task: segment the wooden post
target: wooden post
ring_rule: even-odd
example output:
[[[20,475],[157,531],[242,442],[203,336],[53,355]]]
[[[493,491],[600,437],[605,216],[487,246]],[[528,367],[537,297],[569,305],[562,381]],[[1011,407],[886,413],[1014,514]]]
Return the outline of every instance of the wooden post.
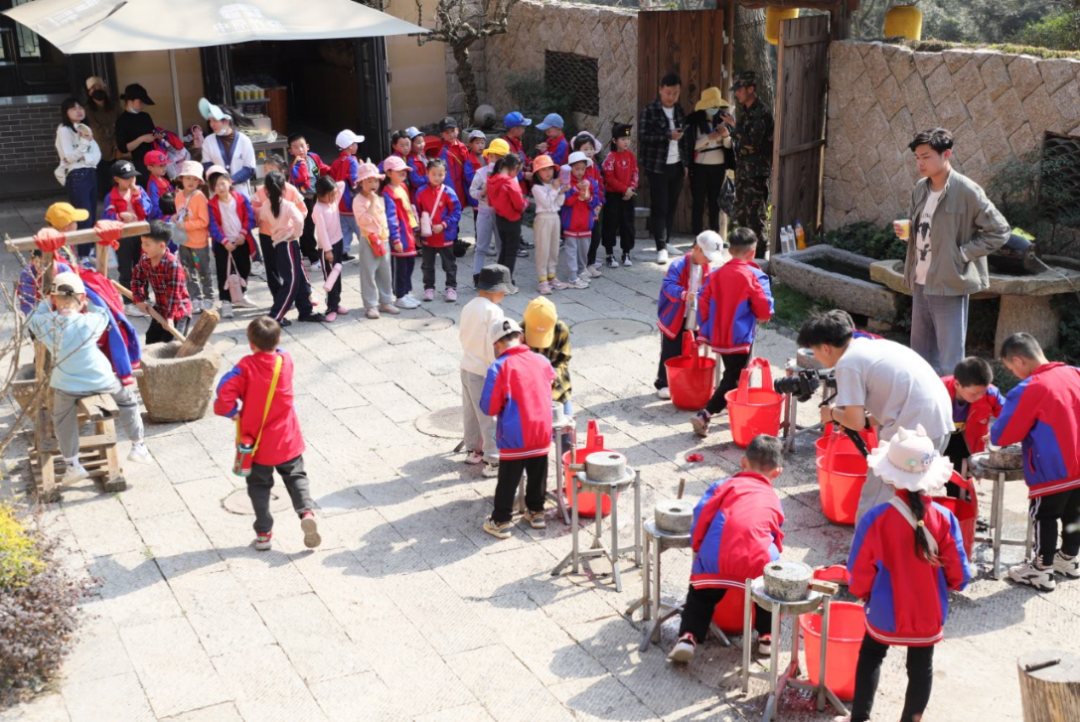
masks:
[[[1018,660],[1018,674],[1025,722],[1061,722],[1080,719],[1080,655],[1072,652],[1044,650],[1022,655]]]

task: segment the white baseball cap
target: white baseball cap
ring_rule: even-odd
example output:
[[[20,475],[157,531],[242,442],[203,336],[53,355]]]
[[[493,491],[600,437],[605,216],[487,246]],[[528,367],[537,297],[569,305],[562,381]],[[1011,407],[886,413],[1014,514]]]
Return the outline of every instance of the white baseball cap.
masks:
[[[700,247],[710,264],[720,264],[725,262],[725,250],[728,246],[723,241],[720,235],[713,231],[709,230],[703,232],[696,237],[696,246]]]
[[[522,333],[522,328],[513,318],[501,318],[492,322],[489,331],[491,341],[493,344],[509,334],[515,332]]]
[[[578,151],[570,154],[567,161],[567,165],[572,166],[576,163],[581,162],[585,162],[588,166],[592,166],[593,162],[585,153]]]
[[[335,140],[336,146],[340,149],[346,148],[355,143],[358,144],[364,142],[365,138],[363,136],[355,134],[353,131],[346,129],[338,133]]]
[[[198,105],[199,112],[207,120],[213,119],[218,121],[225,120],[232,121],[232,116],[227,113],[220,107],[211,103],[205,98],[201,98]]]
[[[418,136],[422,136],[423,134],[419,129],[413,126],[408,127],[404,130],[406,134],[410,140]]]
[[[53,280],[54,284],[52,293],[59,295],[71,295],[86,294],[85,286],[79,275],[73,272],[64,272],[55,275]]]

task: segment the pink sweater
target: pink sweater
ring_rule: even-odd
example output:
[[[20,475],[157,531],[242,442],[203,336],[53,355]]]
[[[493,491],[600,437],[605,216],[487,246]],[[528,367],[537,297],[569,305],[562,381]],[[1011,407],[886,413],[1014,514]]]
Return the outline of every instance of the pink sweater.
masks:
[[[262,205],[258,214],[258,219],[261,224],[265,222],[274,245],[284,242],[299,239],[303,231],[304,217],[294,204],[288,202],[283,199],[280,205],[280,212],[277,218],[273,216],[271,205],[269,201]]]
[[[340,210],[338,201],[344,190],[345,182],[337,182],[338,191],[334,198],[328,204],[321,201],[316,202],[312,211],[312,219],[315,229],[315,235],[318,249],[324,252],[332,250],[332,246],[343,239],[343,234],[340,219]]]
[[[259,233],[263,235],[271,235],[269,222],[263,219],[261,212],[262,207],[269,204],[265,187],[261,185],[251,200],[252,206],[256,216]],[[295,205],[303,217],[307,215],[307,209],[301,194],[292,184],[286,182],[283,200]]]

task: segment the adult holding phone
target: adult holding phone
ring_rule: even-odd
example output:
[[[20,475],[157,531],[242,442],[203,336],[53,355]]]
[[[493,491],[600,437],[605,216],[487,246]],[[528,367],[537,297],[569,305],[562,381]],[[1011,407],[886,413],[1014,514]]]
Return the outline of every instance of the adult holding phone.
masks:
[[[668,73],[661,79],[657,98],[642,109],[638,125],[639,139],[639,166],[645,170],[649,182],[650,202],[650,222],[657,250],[657,264],[667,264],[670,255],[680,255],[669,241],[687,168],[680,147],[686,124],[686,116],[680,105],[681,80],[676,73]]]
[[[688,131],[684,137],[683,148],[686,156],[689,160],[689,175],[692,197],[692,230],[695,236],[707,229],[726,235],[721,229],[720,212],[730,215],[733,209],[735,192],[733,183],[729,179],[729,173],[734,174],[736,162],[732,136],[735,122],[730,113],[730,104],[723,98],[719,88],[711,87],[704,90],[693,112],[687,118]],[[707,223],[703,223],[702,214],[707,211]]]
[[[904,272],[906,285],[912,290],[913,300],[910,346],[941,375],[947,375],[964,358],[970,295],[988,289],[989,283],[986,256],[1003,245],[1010,234],[1009,225],[979,185],[952,168],[953,136],[947,129],[939,127],[917,133],[908,147],[914,154],[921,178],[913,188],[908,218],[893,224],[897,237],[908,241]]]
[[[120,155],[131,160],[137,172],[139,181],[145,185],[149,176],[144,158],[146,154],[152,150],[155,137],[155,123],[145,107],[155,105],[142,85],[136,83],[126,86],[121,98],[124,104],[124,112],[117,118],[115,126],[115,139]]]

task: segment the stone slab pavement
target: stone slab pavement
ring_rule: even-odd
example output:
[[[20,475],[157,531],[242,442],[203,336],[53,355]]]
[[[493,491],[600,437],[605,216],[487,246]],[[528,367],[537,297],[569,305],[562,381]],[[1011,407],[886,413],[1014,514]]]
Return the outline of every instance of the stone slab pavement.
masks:
[[[272,552],[254,552],[250,517],[228,513],[221,501],[244,484],[232,474],[232,425],[219,418],[146,427],[154,465],[127,467],[128,491],[104,496],[88,483],[65,490],[62,502],[47,509],[44,518],[70,551],[64,563],[98,582],[85,608],[83,630],[57,684],[33,701],[0,713],[0,720],[252,720],[735,720],[758,719],[765,703],[765,683],[753,680],[748,696],[739,691],[740,637],[730,649],[710,640],[688,668],[673,668],[664,658],[677,633],[677,620],[664,624],[661,644],[641,654],[642,624],[623,612],[641,593],[641,572],[628,570],[619,594],[599,562],[590,574],[549,574],[570,549],[570,532],[551,508],[546,532],[518,524],[510,540],[499,542],[480,531],[495,484],[452,452],[456,441],[419,432],[418,417],[459,405],[457,317],[473,293],[465,270],[457,305],[438,300],[395,318],[367,321],[355,312],[328,326],[294,324],[281,343],[296,358],[296,398],[323,544],[313,552],[303,548],[299,526],[290,512],[279,513]],[[685,478],[690,499],[736,469],[740,455],[722,418],[706,441],[692,435],[687,414],[656,398],[652,386],[660,347],[653,312],[663,270],[651,262],[644,242],[632,268],[609,269],[587,289],[552,296],[572,331],[574,396],[580,430],[596,419],[609,447],[624,453],[642,476],[645,514]],[[1080,581],[1044,595],[989,578],[985,544],[977,552],[979,575],[966,592],[955,595],[945,642],[938,647],[929,719],[1015,720],[1021,715],[1014,660],[1022,652],[1066,644],[1080,636]],[[784,557],[819,565],[844,561],[853,530],[829,524],[820,511],[811,436],[802,436],[776,485],[787,515]],[[903,653],[894,650],[883,668],[876,709],[881,718],[898,718],[904,689]],[[685,594],[691,558],[688,550],[671,550],[663,557],[663,595],[671,602]],[[213,340],[230,365],[247,353],[243,330],[253,311],[223,322]],[[755,349],[778,370],[796,351],[790,332],[764,328]],[[19,437],[7,453],[2,490],[9,497],[26,485],[26,437]],[[0,230],[20,234],[33,230],[44,209],[26,202],[0,210]],[[531,259],[519,260],[517,277],[523,293],[506,299],[506,310],[518,318],[536,291]],[[781,720],[823,720],[806,694],[789,693],[783,699]],[[1020,485],[1010,485],[1006,531],[1020,535],[1026,507]],[[344,303],[360,309],[356,267],[347,266]],[[631,541],[633,500],[622,495],[620,538]],[[5,253],[0,268],[8,288],[18,267]],[[256,278],[251,296],[266,307],[270,295]],[[803,405],[800,421],[814,423],[816,408]],[[14,412],[5,405],[0,423],[9,428]],[[692,451],[705,455],[701,464],[685,461]],[[1017,561],[1020,549],[1010,548],[1005,559]]]

